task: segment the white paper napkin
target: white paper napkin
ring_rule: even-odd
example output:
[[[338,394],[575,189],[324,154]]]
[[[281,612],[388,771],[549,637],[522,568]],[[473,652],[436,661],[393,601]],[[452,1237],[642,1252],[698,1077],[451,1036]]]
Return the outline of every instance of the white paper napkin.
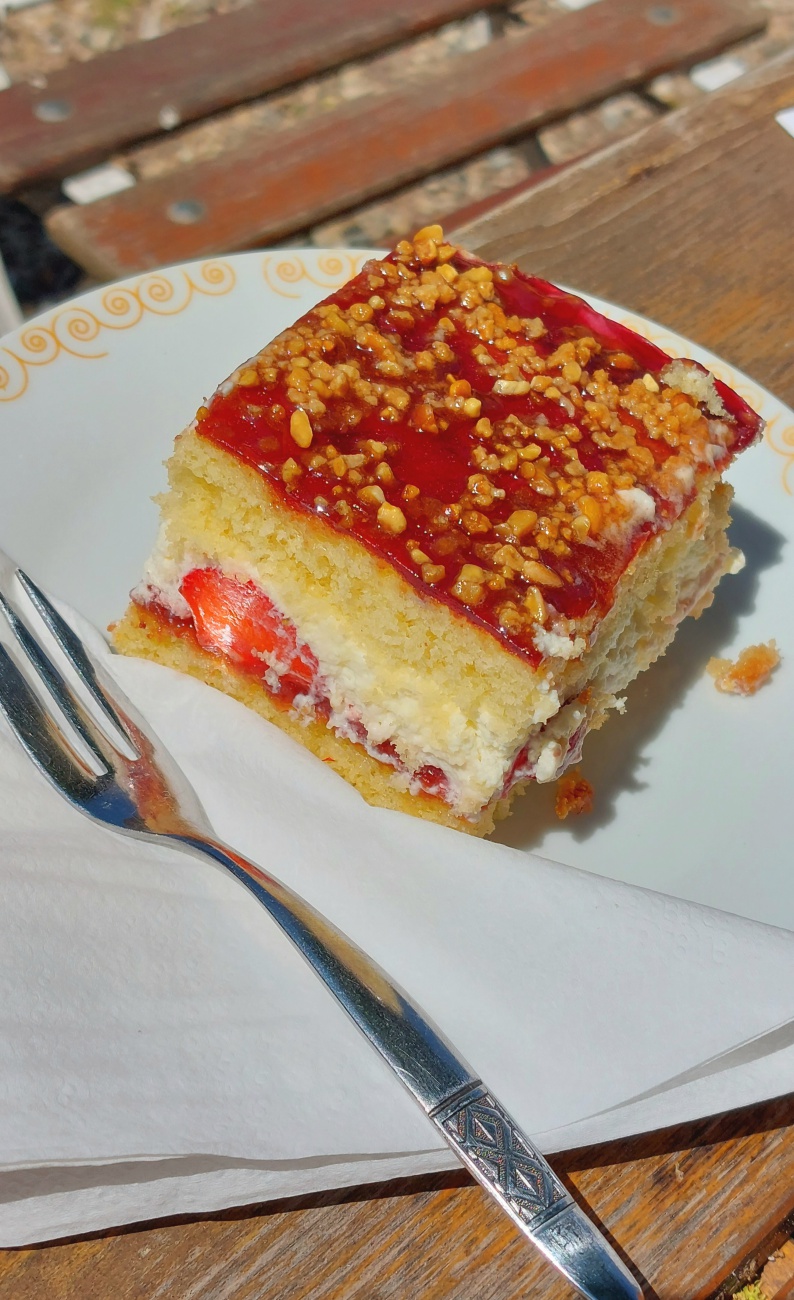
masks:
[[[213,865],[99,830],[70,809],[32,769],[4,726],[0,733],[0,1102],[0,1245],[19,1244],[165,1214],[197,1211],[455,1165],[413,1102],[251,897]],[[89,630],[93,646],[193,781],[218,834],[299,890],[378,960],[440,1025],[524,1127],[548,1151],[647,1129],[787,1092],[794,1078],[794,935],[548,862],[541,858],[368,806],[341,779],[278,731],[228,698],[159,666],[110,656],[98,634]]]

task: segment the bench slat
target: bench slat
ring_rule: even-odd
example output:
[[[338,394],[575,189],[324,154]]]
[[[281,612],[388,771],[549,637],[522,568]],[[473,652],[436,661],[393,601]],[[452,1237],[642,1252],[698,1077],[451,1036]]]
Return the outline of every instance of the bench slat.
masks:
[[[83,63],[74,63],[50,75],[43,91],[22,82],[0,92],[0,191],[8,191],[45,176],[63,176],[137,140],[162,131],[159,115],[164,108],[174,109],[183,124],[374,51],[445,22],[487,8],[489,0],[345,0],[341,5],[315,0],[258,0],[244,9],[177,30],[151,41],[142,41]],[[36,115],[37,107],[54,100],[70,106],[70,115],[60,122],[42,121]]]
[[[270,241],[528,130],[549,119],[654,76],[665,69],[701,58],[763,26],[763,20],[732,0],[694,0],[659,7],[633,0],[601,0],[588,8],[562,16],[539,33],[498,41],[480,50],[459,56],[450,70],[436,78],[424,76],[397,90],[359,100],[291,128],[252,136],[247,146],[206,162],[190,166],[81,208],[56,208],[47,223],[54,238],[73,257],[98,276],[115,277],[163,264]],[[168,217],[169,206],[186,200],[200,205],[204,215],[190,224],[179,224]],[[653,20],[660,12],[677,19],[660,25]]]

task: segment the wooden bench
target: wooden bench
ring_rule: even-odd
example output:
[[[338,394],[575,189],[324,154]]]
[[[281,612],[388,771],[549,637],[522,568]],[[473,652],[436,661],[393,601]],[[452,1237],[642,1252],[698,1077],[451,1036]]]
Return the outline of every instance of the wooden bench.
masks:
[[[561,12],[541,30],[499,37],[483,48],[451,58],[436,76],[423,71],[396,88],[371,94],[277,131],[252,126],[234,148],[208,160],[182,166],[85,205],[58,206],[46,222],[54,240],[94,276],[110,279],[171,262],[259,245],[293,235],[318,221],[529,132],[548,121],[645,82],[661,72],[702,60],[763,27],[763,18],[740,0],[689,0],[663,4],[641,0],[600,0],[579,11]],[[342,10],[308,0],[260,0],[239,11],[53,75],[44,94],[19,85],[0,93],[3,120],[10,123],[0,155],[0,185],[9,188],[45,175],[62,174],[155,130],[166,106],[181,123],[285,85],[454,18],[484,9],[482,0],[395,0],[387,5],[347,0]],[[118,159],[136,179],[135,149]]]
[[[7,192],[43,178],[63,177],[134,142],[170,129],[164,123],[184,124],[277,89],[485,7],[482,0],[392,0],[386,5],[367,0],[345,0],[342,18],[339,6],[310,0],[260,0],[242,9],[168,34],[151,41],[142,41],[50,74],[45,90],[21,82],[0,93],[0,192]]]

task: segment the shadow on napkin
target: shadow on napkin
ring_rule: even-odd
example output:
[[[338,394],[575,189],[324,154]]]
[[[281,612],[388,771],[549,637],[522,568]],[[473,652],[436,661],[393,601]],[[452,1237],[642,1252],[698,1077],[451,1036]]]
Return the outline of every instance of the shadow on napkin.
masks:
[[[47,1194],[55,1195],[97,1188],[108,1189],[154,1182],[175,1177],[190,1177],[237,1169],[279,1173],[301,1170],[331,1169],[335,1166],[369,1162],[374,1159],[388,1161],[402,1158],[406,1154],[384,1152],[377,1155],[343,1154],[323,1158],[315,1157],[268,1161],[250,1161],[238,1158],[203,1155],[88,1165],[50,1166],[0,1172],[0,1206]],[[457,1167],[457,1162],[451,1154],[447,1159],[451,1166]],[[433,1150],[432,1155],[445,1154]]]

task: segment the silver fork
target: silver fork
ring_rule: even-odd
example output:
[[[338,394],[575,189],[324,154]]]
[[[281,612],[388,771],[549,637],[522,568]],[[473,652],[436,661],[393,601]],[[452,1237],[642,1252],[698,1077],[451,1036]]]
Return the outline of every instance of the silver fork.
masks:
[[[73,669],[95,709],[86,708],[5,593],[0,592],[0,604],[16,641],[34,670],[38,688],[34,690],[4,646],[0,645],[0,708],[36,766],[76,809],[112,830],[151,841],[162,841],[224,867],[260,902],[395,1073],[469,1171],[525,1235],[587,1300],[642,1300],[642,1291],[619,1257],[571,1197],[551,1168],[485,1085],[418,1008],[362,950],[294,892],[216,838],[197,797],[182,772],[120,690],[93,663],[81,641],[27,575],[16,570],[17,581]],[[71,727],[95,762],[88,763],[68,735]],[[64,718],[52,711],[53,700]]]

